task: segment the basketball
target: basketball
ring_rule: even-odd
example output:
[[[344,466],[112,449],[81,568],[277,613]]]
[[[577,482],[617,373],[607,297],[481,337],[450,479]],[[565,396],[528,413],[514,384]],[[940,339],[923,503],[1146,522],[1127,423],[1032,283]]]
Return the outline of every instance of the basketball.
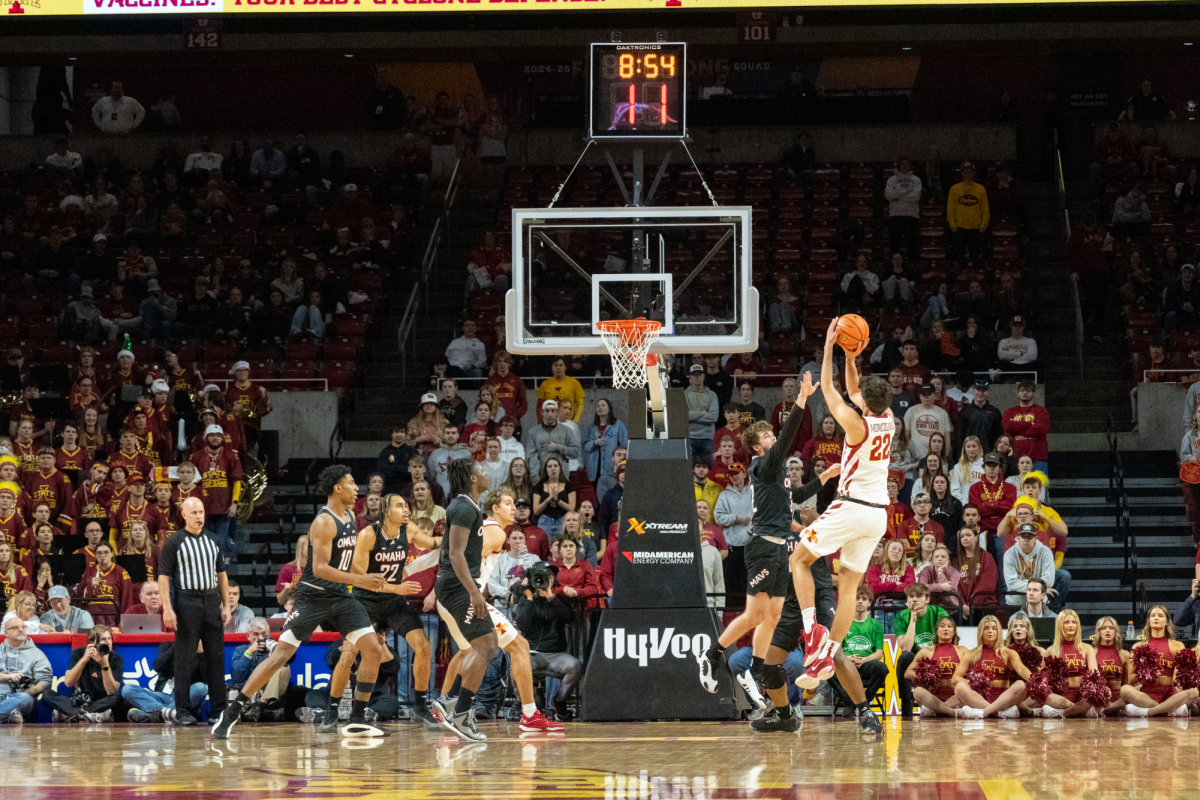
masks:
[[[840,317],[837,324],[836,342],[847,352],[851,352],[857,349],[861,343],[869,340],[870,333],[868,324],[864,318],[855,314],[849,314]]]

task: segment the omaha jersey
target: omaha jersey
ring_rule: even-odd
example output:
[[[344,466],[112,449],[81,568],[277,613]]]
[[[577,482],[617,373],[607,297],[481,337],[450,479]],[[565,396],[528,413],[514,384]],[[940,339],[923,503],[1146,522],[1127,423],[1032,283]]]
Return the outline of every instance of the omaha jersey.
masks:
[[[895,432],[895,422],[893,417],[886,413],[878,416],[864,415],[862,419],[867,431],[864,439],[856,445],[845,445],[842,456],[838,493],[853,499],[885,507],[890,503],[887,491],[888,470],[890,463],[892,439]]]
[[[450,558],[451,526],[456,525],[467,528],[469,535],[464,552],[471,578],[477,580],[480,575],[483,539],[482,534],[483,516],[477,504],[465,495],[459,495],[450,502],[446,510],[444,538],[441,547],[439,566],[439,579],[443,576],[456,578],[453,565]]]
[[[367,574],[382,574],[389,585],[398,586],[403,582],[403,569],[407,561],[409,545],[406,526],[400,530],[394,538],[389,538],[384,535],[381,525],[374,527],[375,540],[370,552],[367,568]],[[396,595],[390,595],[357,588],[354,597],[377,599]]]
[[[329,566],[344,572],[350,572],[357,535],[356,527],[352,515],[342,520],[327,506],[322,508],[318,514],[326,514],[335,522],[336,530],[331,546]],[[348,585],[315,577],[313,570],[313,560],[315,548],[310,544],[306,563],[297,590],[297,595],[320,596],[335,595],[346,596],[350,594]]]
[[[751,480],[753,504],[753,522],[751,531],[753,535],[774,537],[785,539],[791,535],[792,509],[791,485],[784,468],[784,460],[790,453],[790,445],[800,427],[803,414],[789,413],[774,444],[763,456],[754,458],[749,469]]]

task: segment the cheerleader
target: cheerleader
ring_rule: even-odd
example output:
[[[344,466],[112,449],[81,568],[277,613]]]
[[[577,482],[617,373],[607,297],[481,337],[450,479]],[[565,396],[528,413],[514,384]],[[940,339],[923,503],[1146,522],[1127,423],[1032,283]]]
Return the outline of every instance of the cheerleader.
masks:
[[[1021,661],[1017,652],[1006,648],[1001,637],[1001,625],[995,615],[988,615],[981,620],[978,629],[979,645],[961,660],[952,679],[956,694],[962,705],[954,714],[969,719],[980,719],[993,715],[1007,719],[1017,718],[1020,714],[1017,707],[1025,697],[1030,672]],[[982,695],[972,689],[966,676],[968,672],[977,662],[991,678]],[[1018,680],[1013,681],[1014,673]]]
[[[937,640],[933,646],[922,648],[907,669],[903,678],[912,681],[915,677],[915,665],[920,658],[931,658],[938,664],[941,671],[941,677],[938,688],[932,693],[921,687],[913,686],[913,698],[921,707],[921,716],[956,716],[956,710],[962,706],[962,702],[957,696],[952,681],[959,665],[968,654],[967,649],[959,645],[956,623],[949,617],[943,617],[938,623],[936,631]]]
[[[1177,716],[1189,716],[1187,705],[1196,701],[1200,694],[1196,688],[1177,691],[1174,683],[1175,655],[1185,648],[1185,644],[1175,639],[1175,629],[1165,606],[1157,605],[1150,609],[1146,624],[1138,641],[1131,649],[1131,657],[1126,666],[1126,685],[1121,687],[1120,696],[1126,704],[1125,711],[1128,716],[1139,717],[1166,715]],[[1144,647],[1156,656],[1159,670],[1158,677],[1153,684],[1141,685],[1136,675],[1136,656]]]
[[[1091,705],[1081,697],[1079,687],[1087,670],[1096,668],[1096,653],[1091,645],[1082,641],[1080,621],[1077,612],[1066,608],[1056,618],[1054,642],[1045,650],[1045,655],[1062,658],[1066,662],[1067,686],[1062,694],[1051,693],[1041,711],[1043,717],[1056,718],[1086,715]]]
[[[1025,647],[1029,647],[1036,651],[1040,656],[1044,656],[1045,650],[1038,643],[1029,617],[1023,612],[1017,612],[1009,619],[1005,643],[1005,647],[1016,650],[1019,654]],[[1018,710],[1022,716],[1040,716],[1040,706],[1035,706],[1033,700],[1027,697],[1018,704]]]
[[[1126,704],[1120,695],[1124,686],[1131,655],[1124,647],[1117,621],[1112,616],[1105,616],[1097,622],[1091,641],[1094,652],[1092,669],[1097,669],[1106,680],[1114,698],[1111,703],[1099,712],[1101,716],[1122,713]]]

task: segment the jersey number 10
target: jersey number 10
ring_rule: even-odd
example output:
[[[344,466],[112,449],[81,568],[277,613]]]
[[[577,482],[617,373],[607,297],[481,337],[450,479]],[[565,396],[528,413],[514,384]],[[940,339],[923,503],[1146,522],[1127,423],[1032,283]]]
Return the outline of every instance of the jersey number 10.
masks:
[[[873,462],[878,461],[890,461],[890,448],[892,439],[892,435],[877,435],[872,441],[872,448],[869,455],[869,460]]]

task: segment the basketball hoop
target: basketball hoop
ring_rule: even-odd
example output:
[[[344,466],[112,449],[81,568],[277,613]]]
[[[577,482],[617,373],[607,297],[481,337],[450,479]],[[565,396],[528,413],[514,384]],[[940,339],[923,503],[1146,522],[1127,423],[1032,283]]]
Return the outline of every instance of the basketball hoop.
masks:
[[[657,339],[662,327],[660,322],[643,318],[627,320],[610,320],[597,322],[596,326],[610,354],[613,364],[613,388],[635,388],[647,386],[647,367],[657,365],[657,356],[648,353],[650,346]]]

